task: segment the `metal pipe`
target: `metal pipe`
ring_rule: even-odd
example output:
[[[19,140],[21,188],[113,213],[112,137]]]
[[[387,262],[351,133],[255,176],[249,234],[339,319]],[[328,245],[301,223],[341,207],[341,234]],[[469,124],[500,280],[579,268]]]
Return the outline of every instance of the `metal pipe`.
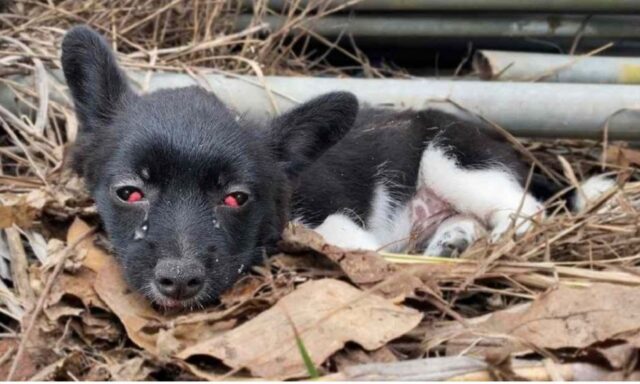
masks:
[[[477,12],[540,12],[551,13],[558,12],[581,13],[640,13],[640,2],[635,0],[504,0],[373,0],[363,0],[347,8],[366,11],[450,11]],[[281,10],[290,4],[290,0],[268,0],[268,7],[275,10]],[[344,5],[349,0],[330,0],[331,5]],[[306,6],[310,0],[302,0],[300,6]],[[246,6],[251,6],[253,1],[245,0]]]
[[[618,39],[625,38],[637,38],[640,34],[640,16],[594,16],[587,20],[586,16],[564,15],[493,15],[480,17],[456,15],[405,15],[330,16],[318,19],[311,19],[299,25],[326,37],[335,38],[346,33],[360,39],[378,41],[382,38],[390,38],[396,40],[418,38],[485,38],[490,37],[525,38],[574,38],[580,32],[583,39],[594,38]],[[275,30],[281,28],[287,20],[282,16],[267,16],[262,20]],[[252,15],[239,15],[235,25],[235,30],[242,30],[249,26],[252,19]]]
[[[539,81],[550,82],[585,83],[640,84],[640,58],[595,56],[591,57],[554,54],[529,53],[502,51],[482,50],[476,52],[473,59],[473,66],[482,79],[489,80],[512,81]]]
[[[383,108],[404,109],[442,108],[456,111],[450,101],[501,125],[517,136],[558,138],[563,137],[599,139],[603,136],[604,126],[608,125],[608,136],[610,140],[640,140],[640,118],[630,110],[640,106],[640,86],[616,85],[456,81],[418,79],[375,79],[288,77],[266,77],[263,84],[257,77],[208,74],[202,76],[210,88],[226,103],[237,111],[259,119],[275,115],[274,103],[279,111],[283,111],[301,102],[323,93],[339,90],[346,90],[355,93],[364,105]],[[149,89],[180,87],[200,84],[189,75],[174,73],[157,73],[152,76]],[[8,108],[15,99],[10,89],[0,85],[0,102]],[[143,82],[146,72],[142,71],[127,72],[135,82]],[[61,87],[50,87],[52,100],[67,100],[57,90]],[[59,82],[62,74],[58,71],[54,73]],[[271,91],[271,96],[266,91],[265,84]],[[29,77],[21,81],[31,81]]]

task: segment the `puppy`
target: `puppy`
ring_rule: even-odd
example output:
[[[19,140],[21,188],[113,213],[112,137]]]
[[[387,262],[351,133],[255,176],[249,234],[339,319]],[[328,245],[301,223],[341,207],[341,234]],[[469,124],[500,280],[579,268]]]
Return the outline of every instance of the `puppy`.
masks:
[[[141,96],[133,92],[106,41],[88,27],[78,26],[67,33],[62,44],[62,64],[81,128],[73,152],[73,167],[86,181],[129,284],[153,302],[166,308],[187,308],[210,303],[275,246],[287,221],[296,220],[316,229],[329,242],[346,248],[408,250],[444,256],[460,253],[487,230],[494,241],[513,227],[518,235],[529,229],[531,216],[543,214],[542,200],[552,193],[544,188],[545,181],[535,182],[531,193],[524,189],[528,169],[514,149],[489,128],[435,110],[403,111],[360,109],[356,98],[347,91],[322,95],[262,124],[253,124],[238,117],[214,95],[196,87],[162,90]]]

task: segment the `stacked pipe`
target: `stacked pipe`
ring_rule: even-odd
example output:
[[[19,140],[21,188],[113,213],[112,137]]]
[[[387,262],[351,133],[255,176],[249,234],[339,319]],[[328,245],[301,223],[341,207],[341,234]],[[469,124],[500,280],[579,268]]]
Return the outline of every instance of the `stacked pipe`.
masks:
[[[474,113],[499,124],[519,136],[548,137],[603,138],[606,130],[608,140],[640,141],[640,59],[631,57],[606,57],[591,53],[575,55],[487,50],[476,50],[472,61],[475,76],[443,78],[383,79],[348,79],[260,77],[210,75],[204,76],[210,87],[223,100],[240,112],[258,117],[275,114],[318,94],[334,90],[351,90],[366,104],[397,109],[435,107]],[[327,37],[351,34],[356,41],[368,40],[374,44],[411,43],[422,47],[411,51],[418,56],[436,40],[453,37],[472,41],[478,37],[504,39],[510,47],[525,39],[564,38],[574,42],[603,41],[617,48],[623,40],[637,45],[634,54],[640,53],[640,0],[363,0],[356,3],[352,0],[328,0],[335,4],[347,5],[343,11],[320,19],[311,19],[305,27]],[[153,74],[149,80],[147,72],[131,71],[128,76],[148,81],[149,89],[190,85],[196,83],[191,76],[184,74]],[[10,89],[0,83],[0,104],[10,109],[18,107]],[[269,6],[276,11],[292,4],[303,5],[307,0],[268,0]],[[250,15],[245,13],[237,20],[236,29],[243,29],[249,24]],[[274,27],[281,21],[276,12],[267,16],[266,21]],[[54,71],[50,73],[52,81],[62,81],[59,73]],[[64,96],[53,91],[52,98]],[[246,0],[247,8],[253,4]]]
[[[422,50],[431,48],[445,50],[437,41],[483,41],[483,47],[503,49],[480,49],[475,51],[472,62],[473,76],[463,79],[498,81],[503,84],[477,87],[470,82],[458,83],[459,79],[433,80],[430,84],[438,90],[440,86],[487,94],[466,107],[479,113],[491,110],[491,116],[517,134],[532,136],[581,137],[602,137],[605,126],[615,119],[618,128],[609,132],[609,139],[627,139],[640,140],[640,123],[636,109],[640,106],[639,88],[636,84],[640,83],[640,57],[619,56],[623,53],[640,54],[640,1],[629,0],[364,0],[357,2],[346,0],[329,0],[332,5],[344,5],[342,11],[320,19],[313,19],[303,26],[331,40],[349,34],[356,42],[397,46],[420,46]],[[396,92],[375,99],[379,104],[400,105],[403,97]],[[286,10],[293,2],[286,0],[268,0],[269,7],[276,11]],[[549,53],[549,47],[580,48],[581,54]],[[575,115],[575,120],[548,121],[547,117],[568,111]],[[376,79],[359,82],[342,82],[360,95],[365,82],[382,82]],[[606,95],[609,113],[592,115],[603,104],[593,95]],[[266,22],[276,29],[284,20],[275,13],[266,17]],[[523,107],[522,102],[544,105],[549,113],[533,115],[527,113],[540,113],[539,109]],[[242,14],[237,23],[237,29],[245,28],[252,17]],[[535,41],[543,52],[535,52],[536,45],[526,45],[527,52],[517,52],[523,42]],[[311,0],[302,0],[294,3],[303,6]],[[487,103],[499,103],[501,107],[483,105]],[[526,101],[517,95],[531,95]],[[585,125],[585,118],[592,119]],[[549,44],[543,46],[540,39]]]

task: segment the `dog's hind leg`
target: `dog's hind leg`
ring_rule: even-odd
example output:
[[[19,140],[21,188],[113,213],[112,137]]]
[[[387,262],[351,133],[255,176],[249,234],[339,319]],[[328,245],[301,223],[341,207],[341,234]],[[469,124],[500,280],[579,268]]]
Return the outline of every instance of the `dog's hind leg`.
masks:
[[[468,150],[469,148],[458,148],[454,146],[445,146],[436,140],[430,143],[423,153],[420,165],[419,183],[431,189],[441,198],[450,204],[457,212],[477,217],[488,226],[491,231],[490,239],[495,242],[515,224],[515,235],[520,235],[526,232],[532,225],[531,219],[538,214],[543,214],[543,206],[535,197],[526,191],[507,163],[503,164],[498,161],[491,161],[490,154],[480,153],[490,160],[482,159],[478,163],[463,167],[456,157],[455,150]],[[483,143],[479,142],[477,146],[482,147]],[[477,151],[483,151],[480,147]]]

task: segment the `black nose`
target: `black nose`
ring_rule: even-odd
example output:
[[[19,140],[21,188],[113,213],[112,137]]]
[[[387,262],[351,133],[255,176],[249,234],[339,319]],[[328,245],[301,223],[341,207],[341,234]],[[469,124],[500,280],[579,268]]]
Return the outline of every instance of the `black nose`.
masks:
[[[177,259],[165,259],[159,261],[155,268],[155,284],[158,290],[164,295],[172,299],[179,300],[185,300],[193,297],[200,291],[203,286],[204,280],[204,268],[196,262]]]

